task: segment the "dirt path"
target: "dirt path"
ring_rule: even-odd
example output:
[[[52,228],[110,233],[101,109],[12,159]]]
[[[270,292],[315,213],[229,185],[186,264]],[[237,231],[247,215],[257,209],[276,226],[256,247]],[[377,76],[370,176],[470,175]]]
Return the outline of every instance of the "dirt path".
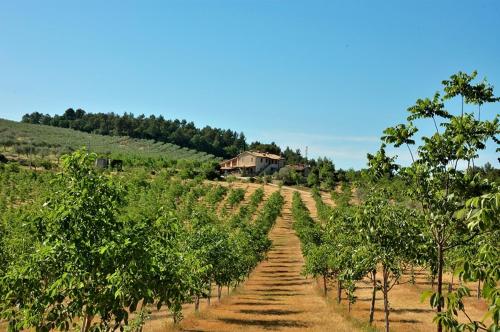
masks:
[[[273,242],[273,246],[268,255],[268,259],[258,266],[244,285],[235,294],[225,299],[220,305],[215,305],[196,316],[187,317],[181,326],[181,330],[188,331],[259,331],[263,330],[310,331],[352,331],[356,329],[338,314],[332,311],[318,292],[313,279],[306,279],[301,273],[303,262],[299,241],[292,228],[291,207],[292,191],[284,188],[285,203],[282,215],[270,233],[270,237]],[[266,186],[266,191],[272,191],[278,189]]]

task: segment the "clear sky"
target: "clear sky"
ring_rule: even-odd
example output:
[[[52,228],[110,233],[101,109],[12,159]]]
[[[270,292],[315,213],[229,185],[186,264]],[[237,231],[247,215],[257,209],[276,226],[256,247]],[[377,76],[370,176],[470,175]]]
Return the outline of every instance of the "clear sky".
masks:
[[[244,132],[250,140],[272,141],[303,150],[309,146],[309,156],[328,156],[340,167],[364,167],[366,153],[376,151],[382,130],[406,119],[405,109],[418,98],[431,96],[440,86],[441,81],[456,72],[477,70],[500,90],[500,0],[458,1],[381,1],[204,0],[154,1],[0,1],[0,117],[19,121],[26,112],[60,113],[69,107],[82,108],[89,112],[128,112],[160,115],[194,121],[197,126],[210,125]],[[498,166],[494,149],[489,149],[483,157]],[[483,108],[491,115],[500,113],[500,104]],[[403,161],[408,157],[403,150],[400,154]]]

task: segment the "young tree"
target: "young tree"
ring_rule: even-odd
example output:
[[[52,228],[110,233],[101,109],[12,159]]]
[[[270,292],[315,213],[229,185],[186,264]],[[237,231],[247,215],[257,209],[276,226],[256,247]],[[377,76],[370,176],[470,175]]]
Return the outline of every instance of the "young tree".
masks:
[[[2,280],[2,287],[10,291],[1,294],[0,309],[1,318],[8,319],[11,331],[35,327],[43,331],[55,329],[68,330],[79,321],[81,331],[98,330],[113,330],[128,323],[128,312],[135,311],[139,302],[146,304],[158,299],[158,307],[165,303],[177,312],[192,287],[193,271],[200,268],[190,253],[179,254],[185,251],[182,229],[176,219],[166,215],[153,222],[148,219],[134,221],[120,218],[118,213],[124,202],[124,191],[106,175],[97,172],[94,168],[95,155],[81,150],[63,158],[63,171],[58,177],[52,194],[32,221],[36,239],[32,251],[8,266],[8,270]]]
[[[471,81],[477,76],[476,71],[470,75],[460,72],[443,82],[445,92],[444,99],[440,100],[437,93],[433,100],[419,101],[407,110],[411,113],[408,123],[389,128],[384,131],[383,141],[397,146],[406,145],[412,155],[412,164],[402,169],[400,173],[408,184],[409,193],[412,199],[420,203],[429,235],[431,234],[436,250],[437,291],[431,298],[431,304],[437,310],[437,330],[442,331],[443,325],[449,326],[449,318],[443,311],[445,300],[443,294],[443,275],[446,251],[465,244],[481,232],[468,230],[463,220],[457,217],[456,212],[461,209],[467,199],[487,190],[489,185],[483,182],[473,170],[474,161],[490,139],[495,140],[499,132],[499,116],[490,121],[476,121],[473,113],[464,113],[463,103],[475,101]],[[435,124],[438,117],[442,123],[438,123],[444,129],[440,132],[436,125],[436,131],[431,137],[423,136],[417,155],[412,154],[410,146],[415,144],[414,136],[418,130],[411,121],[417,118],[432,119]],[[444,109],[443,101],[459,95],[463,102],[460,116],[453,115]],[[466,169],[461,171],[458,165],[467,165]]]
[[[82,150],[64,158],[63,171],[59,178],[65,189],[54,193],[43,207],[37,220],[40,242],[28,259],[14,266],[9,272],[7,280],[12,291],[1,302],[20,309],[12,311],[12,315],[8,315],[8,310],[3,312],[13,329],[18,329],[36,326],[48,329],[68,329],[69,325],[74,317],[83,317],[82,331],[89,331],[95,314],[105,318],[113,308],[116,300],[107,278],[115,272],[116,262],[123,256],[120,232],[124,229],[123,222],[118,220],[116,213],[123,201],[121,189],[112,183],[105,177],[96,173],[93,168],[95,156]],[[29,286],[24,282],[29,279]]]
[[[474,240],[474,250],[468,250],[464,252],[461,275],[464,281],[478,281],[478,294],[490,302],[487,316],[491,317],[491,323],[488,327],[484,322],[472,320],[467,313],[462,298],[470,295],[469,289],[463,285],[455,291],[448,294],[448,307],[445,314],[447,326],[459,330],[475,331],[480,330],[497,331],[500,327],[500,288],[498,283],[500,279],[500,253],[498,249],[500,245],[500,186],[496,185],[491,192],[468,200],[465,205],[464,209],[460,211],[459,216],[463,216],[470,231],[480,233]],[[463,323],[458,321],[458,312],[462,312],[469,322]],[[479,286],[481,279],[484,283],[481,295]]]
[[[423,238],[415,211],[390,203],[391,197],[384,191],[374,191],[359,210],[356,228],[364,233],[364,242],[360,243],[360,247],[367,246],[363,251],[364,255],[359,255],[361,266],[368,266],[375,280],[376,269],[379,263],[382,267],[382,289],[384,300],[385,324],[385,330],[389,332],[389,292],[399,280],[406,264],[416,262],[418,255],[422,256]],[[373,295],[377,287],[374,282]]]
[[[309,187],[311,187],[315,188],[319,186],[320,185],[319,172],[318,168],[314,166],[314,167],[311,168],[310,172],[307,177],[307,183]]]

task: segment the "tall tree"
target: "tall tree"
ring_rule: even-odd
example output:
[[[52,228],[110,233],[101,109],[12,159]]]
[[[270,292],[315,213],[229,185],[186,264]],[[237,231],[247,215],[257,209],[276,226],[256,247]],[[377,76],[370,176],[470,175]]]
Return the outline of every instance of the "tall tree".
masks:
[[[445,93],[444,100],[439,101],[434,98],[431,104],[418,102],[415,107],[409,107],[410,117],[431,118],[439,117],[442,121],[443,132],[437,131],[430,137],[423,136],[416,156],[411,153],[411,145],[415,144],[414,136],[418,129],[410,122],[386,129],[382,140],[395,146],[406,145],[412,156],[412,164],[402,169],[400,173],[408,184],[409,192],[412,198],[420,203],[428,230],[432,237],[436,249],[437,291],[431,298],[431,304],[437,310],[437,330],[441,332],[444,324],[449,328],[450,316],[443,310],[445,303],[443,292],[443,275],[446,252],[459,245],[463,245],[479,234],[480,232],[470,231],[462,219],[458,218],[456,212],[464,205],[466,200],[480,192],[487,190],[489,185],[481,181],[474,172],[471,172],[470,164],[478,157],[479,152],[485,148],[487,142],[499,134],[499,116],[491,121],[476,121],[473,114],[464,114],[463,105],[459,116],[455,116],[444,110],[439,103],[456,96],[460,96],[463,102],[470,102],[471,82],[476,76],[476,71],[470,75],[460,72],[443,81]],[[468,166],[463,172],[458,167],[461,162]]]

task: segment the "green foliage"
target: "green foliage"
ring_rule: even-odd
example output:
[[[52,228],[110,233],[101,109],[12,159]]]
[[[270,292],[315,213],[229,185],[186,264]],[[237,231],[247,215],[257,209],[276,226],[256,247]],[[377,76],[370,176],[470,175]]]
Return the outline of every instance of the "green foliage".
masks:
[[[101,113],[88,113],[80,109],[75,111],[70,108],[61,115],[52,116],[36,112],[24,115],[22,121],[27,123],[67,128],[89,133],[95,133],[101,135],[124,136],[139,139],[151,140],[178,146],[187,149],[193,149],[223,158],[230,157],[245,149],[247,145],[244,134],[207,126],[201,129],[195,127],[194,123],[183,120],[166,120],[161,116],[157,117],[153,115],[146,118],[143,114],[137,117],[129,113],[121,115],[110,113],[105,114]]]
[[[445,255],[451,256],[459,249],[463,253],[471,256],[468,262],[463,262],[464,270],[471,272],[465,276],[474,280],[485,280],[484,272],[490,264],[490,260],[496,260],[494,264],[498,265],[498,256],[486,254],[489,246],[499,245],[489,237],[489,229],[478,226],[485,221],[487,225],[490,220],[498,220],[498,211],[492,211],[497,214],[490,218],[492,210],[479,205],[480,199],[474,197],[495,192],[496,187],[482,177],[481,172],[475,172],[474,161],[490,140],[498,142],[496,137],[500,132],[498,115],[492,120],[480,120],[481,104],[488,102],[495,102],[500,99],[493,97],[493,88],[484,81],[476,85],[472,83],[478,72],[468,74],[460,72],[443,81],[444,96],[441,100],[439,92],[435,94],[433,99],[418,99],[415,105],[408,108],[410,122],[416,119],[432,119],[436,131],[431,137],[423,136],[417,149],[418,153],[415,157],[410,147],[418,142],[413,138],[418,129],[412,122],[385,129],[382,140],[397,147],[405,144],[412,157],[412,164],[401,169],[400,174],[407,185],[409,198],[420,204],[420,208],[424,216],[424,232],[433,243],[435,253],[429,255],[430,265],[438,279],[437,291],[431,298],[431,306],[437,308],[436,320],[439,332],[444,328],[462,330],[475,330],[484,323],[472,321],[466,324],[459,323],[457,317],[459,311],[466,312],[461,299],[469,293],[460,289],[445,296],[442,287],[442,278],[445,267]],[[444,101],[460,96],[462,104],[460,115],[454,115],[445,109]],[[474,113],[464,113],[464,102],[478,105],[477,120]],[[469,225],[460,211],[469,206],[472,210]],[[489,279],[489,285],[496,283],[500,277],[497,273],[496,278]],[[498,329],[498,319],[490,329]],[[394,159],[386,159],[388,165],[393,164]],[[470,262],[480,263],[470,269]],[[461,171],[458,165],[465,165],[466,169]],[[472,250],[474,246],[479,246],[480,251]],[[377,162],[370,166],[385,164]],[[493,295],[492,300],[497,298]],[[478,216],[483,215],[484,219]]]
[[[96,173],[93,168],[95,156],[80,151],[63,159],[63,172],[57,179],[63,189],[56,191],[44,205],[34,221],[37,225],[39,242],[35,244],[33,253],[21,261],[13,262],[4,280],[9,291],[1,301],[19,309],[15,311],[2,310],[2,316],[9,319],[11,327],[16,330],[36,326],[46,329],[62,328],[66,330],[74,317],[86,317],[98,314],[106,318],[114,314],[120,321],[127,317],[109,279],[115,273],[118,262],[126,262],[129,257],[123,242],[118,240],[126,226],[117,217],[116,212],[123,202],[121,189],[104,176]]]
[[[156,142],[152,140],[139,139],[122,136],[107,136],[82,132],[66,128],[58,128],[49,126],[26,123],[21,123],[0,119],[0,130],[3,136],[12,138],[2,141],[4,148],[9,150],[28,159],[34,159],[39,157],[44,160],[51,160],[56,163],[60,157],[86,145],[92,152],[112,158],[123,160],[125,165],[149,165],[156,168],[164,167],[173,161],[177,160],[210,161],[214,159],[213,155],[185,148],[169,143]]]
[[[147,305],[153,304],[158,308],[166,305],[177,322],[182,318],[182,304],[207,295],[211,282],[227,285],[243,280],[264,257],[271,244],[267,236],[282,208],[284,198],[277,192],[271,195],[257,214],[257,210],[264,198],[263,189],[255,190],[247,205],[242,205],[238,214],[239,222],[222,222],[216,214],[216,206],[226,195],[227,189],[221,186],[205,184],[199,180],[178,180],[167,170],[152,173],[142,168],[113,175],[97,171],[94,167],[95,155],[81,150],[63,158],[61,173],[39,173],[7,167],[0,169],[0,213],[0,318],[8,321],[10,330],[36,328],[43,331],[53,329],[68,330],[76,328],[77,321],[82,331],[139,328],[147,318]],[[234,203],[244,198],[244,190],[233,190]],[[138,312],[134,321],[129,320],[130,312]]]
[[[313,168],[308,175],[307,180],[307,185],[310,187],[315,188],[319,187],[320,184],[319,171],[317,168]]]
[[[245,190],[241,188],[234,188],[229,191],[227,201],[227,206],[228,204],[229,208],[232,208],[241,202],[244,198],[245,194]]]
[[[373,155],[368,153],[367,155],[369,170],[371,176],[378,180],[385,177],[393,177],[395,173],[399,168],[399,166],[395,164],[396,157],[391,157],[387,156],[385,149],[387,145],[382,144],[381,148]]]

